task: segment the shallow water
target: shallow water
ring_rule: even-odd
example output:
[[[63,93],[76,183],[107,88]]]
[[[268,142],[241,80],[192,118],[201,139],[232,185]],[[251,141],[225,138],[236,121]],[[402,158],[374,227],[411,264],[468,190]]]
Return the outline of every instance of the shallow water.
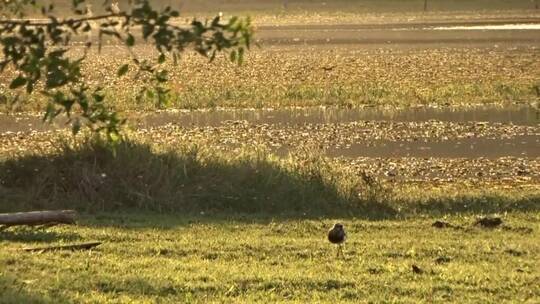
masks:
[[[271,124],[298,125],[307,124],[348,123],[356,121],[393,121],[406,122],[435,120],[447,122],[469,122],[510,123],[516,125],[540,125],[540,111],[530,106],[520,105],[510,106],[478,106],[466,108],[438,107],[416,107],[400,109],[365,108],[361,109],[329,108],[318,107],[294,109],[262,110],[228,110],[167,112],[147,114],[141,114],[133,113],[129,114],[130,123],[138,127],[153,127],[168,124],[174,124],[186,127],[195,126],[199,127],[208,126],[218,126],[228,121],[246,121],[252,124]],[[60,118],[54,125],[43,123],[39,117],[18,115],[12,116],[0,114],[0,133],[9,132],[42,131],[66,127]]]
[[[434,27],[433,30],[540,30],[540,24],[502,24],[498,25],[479,25],[457,26],[452,26]]]
[[[257,35],[258,42],[263,46],[280,45],[355,45],[361,48],[369,47],[373,45],[399,47],[411,45],[418,47],[448,47],[457,45],[467,47],[508,44],[513,46],[520,45],[538,45],[540,41],[540,23],[536,20],[502,22],[498,21],[484,22],[460,22],[380,24],[355,24],[311,25],[261,26]]]
[[[138,119],[138,126],[157,126],[169,123],[173,123],[183,126],[218,126],[224,122],[229,121],[243,120],[255,124],[285,124],[289,125],[311,123],[309,124],[330,123],[348,123],[356,121],[382,120],[406,122],[436,120],[448,122],[486,122],[509,123],[517,125],[535,125],[540,123],[540,112],[531,106],[514,105],[512,106],[486,106],[466,108],[437,107],[422,107],[399,109],[390,109],[386,110],[378,108],[348,109],[342,108],[325,108],[319,107],[296,109],[262,110],[239,110],[231,111],[221,110],[205,112],[197,111],[186,113],[167,113],[149,114]]]

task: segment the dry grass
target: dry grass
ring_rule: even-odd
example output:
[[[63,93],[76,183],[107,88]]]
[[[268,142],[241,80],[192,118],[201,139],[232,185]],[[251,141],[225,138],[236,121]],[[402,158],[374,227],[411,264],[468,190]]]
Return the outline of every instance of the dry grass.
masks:
[[[425,104],[457,105],[490,103],[537,102],[540,73],[540,53],[524,49],[493,51],[488,52],[480,49],[438,49],[406,51],[319,50],[312,54],[308,49],[256,49],[247,56],[245,64],[239,67],[221,58],[210,64],[206,60],[187,53],[179,66],[168,65],[172,71],[169,86],[171,93],[168,100],[169,108],[201,108],[224,107],[237,108],[333,105],[350,107],[368,105],[401,106]],[[115,47],[111,47],[99,55],[93,55],[88,58],[85,69],[90,84],[105,86],[110,105],[122,110],[134,109],[143,110],[155,109],[157,105],[151,98],[137,102],[135,98],[145,80],[133,81],[129,75],[119,80],[115,78],[116,68],[127,60]],[[39,110],[43,108],[43,99],[36,94],[28,103],[18,105],[20,110]],[[141,54],[151,54],[150,49],[141,46]],[[0,88],[7,93],[7,79]]]

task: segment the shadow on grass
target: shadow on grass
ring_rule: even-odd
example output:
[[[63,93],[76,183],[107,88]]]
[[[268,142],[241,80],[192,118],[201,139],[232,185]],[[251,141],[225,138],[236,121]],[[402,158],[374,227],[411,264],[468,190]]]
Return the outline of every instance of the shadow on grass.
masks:
[[[0,211],[22,211],[36,209],[71,208],[86,212],[149,211],[161,213],[236,213],[277,215],[294,217],[299,216],[359,216],[371,219],[394,217],[395,211],[374,189],[374,185],[329,163],[322,156],[304,151],[287,159],[279,159],[269,153],[255,149],[226,152],[211,151],[211,147],[186,146],[166,151],[157,152],[149,145],[132,141],[122,142],[114,152],[95,139],[76,144],[63,144],[55,153],[47,155],[29,155],[0,162],[0,196],[4,201],[0,206]],[[370,195],[363,198],[358,196],[359,191]]]
[[[452,197],[419,201],[410,198],[405,202],[394,199],[388,188],[368,176],[359,176],[350,169],[329,161],[320,154],[302,151],[282,159],[257,149],[240,149],[233,152],[212,151],[208,146],[183,146],[168,150],[135,141],[126,141],[118,145],[114,152],[99,141],[88,140],[72,144],[62,144],[55,153],[25,156],[0,162],[0,210],[9,212],[42,209],[71,208],[90,213],[118,212],[128,212],[131,225],[135,219],[132,215],[136,213],[166,213],[182,214],[182,218],[194,218],[198,221],[219,221],[233,218],[244,221],[267,221],[273,218],[286,219],[352,217],[373,220],[405,217],[416,214],[438,214],[477,212],[489,213],[494,212],[540,210],[539,197],[514,198],[458,195]],[[115,216],[114,223],[122,226],[122,217]],[[141,218],[141,225],[147,225],[147,218]]]
[[[483,194],[478,196],[468,195],[459,195],[454,197],[438,198],[432,198],[420,203],[414,204],[411,209],[414,209],[413,213],[438,215],[451,214],[462,214],[466,213],[479,214],[488,214],[508,212],[535,212],[540,211],[540,195],[536,194],[529,195],[522,197],[515,197],[511,198],[507,196],[492,194]]]
[[[37,304],[68,303],[67,299],[63,298],[61,295],[57,294],[52,298],[44,297],[30,291],[31,285],[28,285],[23,281],[4,272],[0,274],[0,303],[14,303],[21,304],[30,303]]]
[[[293,294],[299,291],[305,291],[328,292],[334,290],[344,290],[353,291],[357,289],[356,283],[348,281],[342,281],[333,279],[319,280],[311,278],[305,278],[264,280],[259,278],[253,278],[233,279],[229,280],[225,283],[221,282],[209,282],[205,279],[193,278],[189,284],[173,282],[169,280],[161,280],[129,277],[121,280],[104,279],[99,282],[96,289],[103,293],[109,293],[113,295],[120,294],[127,294],[134,298],[138,298],[142,296],[149,296],[166,298],[171,297],[178,299],[185,299],[188,303],[190,298],[223,297],[233,302],[234,297],[241,297],[250,294],[264,293],[270,291],[284,296]]]
[[[77,233],[51,231],[44,228],[13,227],[0,231],[0,240],[15,242],[41,242],[46,243],[55,242],[60,240],[71,241],[75,241],[80,239],[80,237]]]

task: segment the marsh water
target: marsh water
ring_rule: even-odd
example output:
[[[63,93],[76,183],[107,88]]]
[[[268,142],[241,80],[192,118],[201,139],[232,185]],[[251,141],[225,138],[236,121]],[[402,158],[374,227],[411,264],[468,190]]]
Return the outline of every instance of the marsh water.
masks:
[[[270,26],[259,26],[257,36],[262,45],[271,49],[273,45],[307,45],[314,44],[318,47],[333,47],[346,45],[360,48],[381,47],[401,48],[410,46],[416,48],[439,47],[476,47],[478,44],[496,46],[507,43],[513,47],[525,45],[536,50],[540,45],[540,19],[524,19],[513,22],[504,21],[468,22],[447,22],[388,24],[317,24]],[[488,105],[469,107],[412,107],[400,109],[373,107],[348,109],[319,107],[305,108],[230,110],[188,111],[149,113],[128,113],[130,124],[136,128],[148,128],[172,124],[188,128],[210,126],[217,127],[231,121],[246,121],[251,124],[265,124],[291,126],[309,124],[341,124],[359,121],[382,121],[415,122],[436,121],[461,123],[474,122],[494,123],[540,127],[540,112],[537,106],[517,105],[493,106]],[[330,156],[369,157],[494,157],[512,156],[521,157],[540,157],[540,136],[537,131],[534,135],[518,136],[506,136],[502,133],[498,139],[480,137],[456,140],[443,140],[428,142],[408,142],[373,140],[368,144],[355,144],[347,147],[331,148],[327,152]],[[59,120],[54,126],[42,123],[40,117],[20,115],[0,115],[0,134],[10,132],[44,131],[66,127],[65,121]]]
[[[304,46],[329,47],[349,47],[363,49],[396,48],[403,49],[463,47],[467,48],[484,47],[532,47],[537,48],[540,44],[540,20],[536,18],[525,18],[513,20],[502,20],[474,21],[459,21],[387,23],[331,24],[300,24],[268,25],[262,24],[257,27],[255,39],[261,47],[271,49],[276,47],[291,46],[306,47]],[[117,44],[116,40],[106,39],[105,44]],[[83,44],[84,40],[73,40]],[[119,52],[115,48],[114,52]]]
[[[398,109],[393,108],[383,109],[376,107],[357,108],[351,109],[318,107],[293,109],[259,110],[225,110],[203,111],[179,112],[175,113],[167,112],[148,114],[138,118],[138,126],[142,127],[155,126],[172,123],[184,126],[218,126],[225,122],[242,120],[254,124],[286,124],[291,125],[308,123],[313,124],[344,123],[359,121],[379,120],[404,122],[425,121],[434,120],[448,122],[471,122],[508,123],[519,125],[536,125],[540,123],[540,110],[527,105],[513,105],[509,106],[476,106],[467,108],[461,107],[457,108],[449,107],[413,107]]]
[[[236,121],[246,121],[251,124],[282,124],[287,125],[348,123],[358,121],[386,121],[409,122],[419,121],[468,122],[502,123],[518,125],[540,125],[540,109],[526,105],[513,105],[501,106],[489,105],[485,106],[457,107],[413,107],[398,109],[393,108],[383,109],[378,107],[352,108],[354,109],[327,107],[295,108],[277,109],[250,109],[230,110],[226,109],[183,111],[166,111],[154,113],[132,113],[126,114],[134,126],[140,128],[154,127],[169,124],[173,124],[185,127],[219,126],[225,122]],[[0,114],[0,133],[10,132],[41,131],[62,128],[65,122],[61,118],[53,125],[42,122],[40,116]]]
[[[315,25],[311,24],[303,25],[261,26],[257,35],[259,43],[264,46],[279,45],[354,45],[358,47],[378,46],[405,47],[409,45],[416,47],[449,47],[453,46],[470,47],[475,47],[483,45],[501,45],[508,44],[512,46],[523,45],[540,45],[540,20],[533,19],[517,23],[502,23],[494,21],[484,22],[407,23],[393,24],[353,24]]]
[[[212,126],[216,127],[232,121],[242,121],[254,125],[267,124],[291,127],[307,124],[336,124],[360,121],[380,121],[413,122],[438,121],[460,123],[496,123],[512,125],[526,125],[535,127],[540,125],[540,111],[534,107],[522,105],[513,105],[509,106],[476,106],[467,108],[439,107],[416,107],[399,109],[361,108],[350,109],[317,107],[309,108],[272,110],[268,109],[232,110],[188,111],[166,112],[146,114],[129,114],[132,127],[146,129],[171,124],[187,128]],[[420,141],[403,141],[371,140],[365,144],[355,144],[344,147],[327,149],[328,156],[363,157],[483,157],[492,158],[508,156],[521,157],[540,157],[540,135],[536,134],[531,135],[507,136],[503,133],[499,139],[480,137],[462,139],[424,142]],[[53,125],[44,124],[39,117],[15,115],[15,116],[0,115],[0,133],[12,132],[43,131],[66,127],[61,121]],[[280,149],[280,154],[286,151]]]

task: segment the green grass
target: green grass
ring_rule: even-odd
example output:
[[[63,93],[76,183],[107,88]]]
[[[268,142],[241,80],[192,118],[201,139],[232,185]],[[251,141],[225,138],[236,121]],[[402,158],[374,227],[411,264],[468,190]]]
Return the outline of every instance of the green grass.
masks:
[[[372,221],[356,218],[292,218],[232,215],[152,215],[107,213],[83,216],[77,227],[56,227],[45,230],[14,228],[0,233],[0,303],[9,303],[323,303],[383,303],[453,302],[457,303],[500,302],[537,303],[540,299],[540,264],[540,218],[538,213],[511,213],[503,216],[503,228],[489,229],[472,226],[476,216],[467,215],[448,217],[444,220],[463,226],[463,229],[438,229],[431,227],[434,218],[429,217],[420,219]],[[100,240],[104,244],[93,251],[75,252],[24,253],[16,250],[25,247],[78,242]],[[349,235],[345,248],[345,259],[335,259],[336,249],[324,239],[327,229],[337,220],[344,223]],[[411,271],[413,263],[425,272],[417,275]]]

